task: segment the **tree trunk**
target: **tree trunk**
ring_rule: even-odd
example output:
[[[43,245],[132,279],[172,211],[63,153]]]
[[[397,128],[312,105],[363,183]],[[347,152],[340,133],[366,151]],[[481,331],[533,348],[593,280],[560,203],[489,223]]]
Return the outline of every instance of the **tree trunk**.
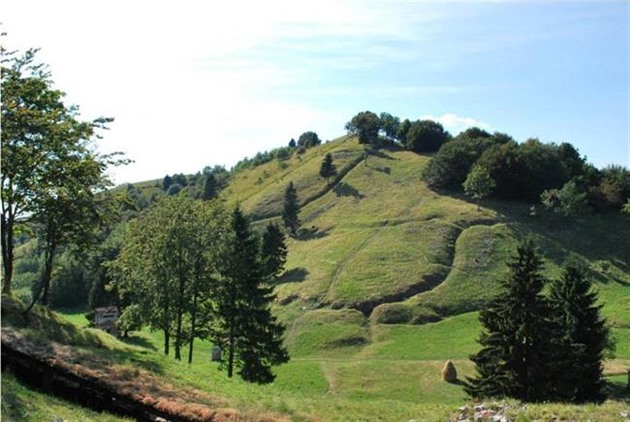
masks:
[[[46,252],[46,257],[44,276],[42,280],[42,284],[43,290],[41,301],[44,306],[48,306],[49,289],[52,271],[53,261],[56,245],[52,244]]]
[[[164,354],[168,356],[170,351],[169,349],[170,345],[170,332],[168,329],[164,329]]]
[[[4,284],[2,290],[2,294],[7,294],[11,293],[13,269],[13,262],[14,258],[13,253],[14,249],[13,230],[13,220],[10,214],[8,219],[2,214],[1,223],[2,255],[2,259],[4,275]]]
[[[196,290],[193,294],[193,306],[191,316],[191,329],[189,349],[188,358],[188,362],[189,366],[192,362],[193,354],[193,347],[195,335],[196,326],[197,306],[197,294]]]
[[[45,265],[40,282],[38,292],[35,294],[31,303],[24,312],[25,317],[29,313],[41,296],[43,305],[47,305],[48,300],[49,286],[51,277],[54,254],[56,249],[56,245],[54,242],[47,245],[45,252]]]
[[[177,304],[177,321],[175,337],[175,359],[181,362],[182,333],[183,315],[185,311],[184,306],[184,299],[186,283],[186,279],[183,267],[183,254],[180,248],[179,254],[178,275],[179,280]]]
[[[230,317],[229,339],[228,362],[228,376],[230,379],[233,375],[233,371],[235,352],[235,320],[234,316]]]

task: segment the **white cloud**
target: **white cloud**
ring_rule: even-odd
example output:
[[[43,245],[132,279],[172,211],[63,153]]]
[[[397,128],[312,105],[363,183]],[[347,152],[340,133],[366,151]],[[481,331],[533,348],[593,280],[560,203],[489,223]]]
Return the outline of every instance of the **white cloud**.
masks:
[[[427,115],[420,116],[420,119],[426,119],[435,121],[441,123],[451,134],[456,135],[465,130],[472,127],[477,127],[486,130],[490,130],[493,128],[488,124],[470,117],[465,117],[459,116],[453,113],[446,113],[440,116]]]

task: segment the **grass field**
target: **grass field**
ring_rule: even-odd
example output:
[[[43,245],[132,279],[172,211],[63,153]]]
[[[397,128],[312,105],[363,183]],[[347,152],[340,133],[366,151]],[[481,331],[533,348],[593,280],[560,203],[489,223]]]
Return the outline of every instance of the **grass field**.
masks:
[[[466,357],[477,350],[476,338],[480,328],[476,313],[467,313],[431,324],[417,325],[396,325],[370,324],[360,312],[348,310],[321,310],[308,312],[298,323],[299,330],[287,334],[287,343],[292,355],[291,362],[276,368],[277,378],[273,384],[264,386],[248,384],[236,379],[229,379],[210,358],[212,344],[205,342],[196,344],[193,365],[177,361],[160,353],[163,339],[159,332],[142,331],[133,335],[127,344],[142,345],[146,353],[130,353],[137,347],[120,344],[121,350],[99,350],[100,354],[114,357],[126,365],[140,365],[153,368],[161,377],[182,388],[196,388],[220,396],[228,406],[236,408],[247,414],[264,414],[283,415],[291,420],[352,421],[394,421],[398,420],[443,421],[468,402],[461,385],[445,383],[440,377],[440,371],[446,359],[453,359],[460,379],[473,374],[473,367]],[[546,420],[551,415],[564,415],[565,420],[617,420],[621,411],[628,406],[629,397],[623,393],[625,378],[621,372],[630,364],[630,360],[617,359],[607,363],[607,373],[612,374],[614,400],[600,406],[532,405],[519,411],[519,420]],[[76,310],[62,315],[69,321],[83,325],[85,321]]]

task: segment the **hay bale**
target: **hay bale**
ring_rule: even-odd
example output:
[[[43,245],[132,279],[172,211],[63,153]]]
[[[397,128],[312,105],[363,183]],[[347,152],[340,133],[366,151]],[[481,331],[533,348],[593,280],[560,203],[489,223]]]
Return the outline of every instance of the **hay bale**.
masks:
[[[457,381],[457,372],[452,360],[448,360],[445,364],[441,372],[442,378],[444,381],[449,382],[453,382]]]

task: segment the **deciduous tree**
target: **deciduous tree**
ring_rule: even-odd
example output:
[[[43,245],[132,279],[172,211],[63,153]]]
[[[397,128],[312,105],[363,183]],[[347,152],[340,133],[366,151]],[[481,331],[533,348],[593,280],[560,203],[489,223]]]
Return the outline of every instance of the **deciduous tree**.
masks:
[[[104,173],[108,166],[122,164],[126,160],[118,160],[117,154],[101,155],[95,151],[94,142],[99,129],[105,129],[111,118],[99,118],[92,121],[83,121],[79,119],[78,107],[65,105],[63,101],[64,93],[55,89],[46,65],[35,62],[36,50],[31,49],[20,55],[0,47],[2,96],[1,166],[2,213],[1,227],[3,275],[4,279],[3,292],[10,293],[13,271],[14,237],[19,224],[29,220],[36,224],[44,245],[45,263],[40,282],[41,292],[46,303],[54,257],[60,245],[87,240],[103,215],[102,208],[107,197],[99,194],[112,184]]]
[[[374,113],[370,111],[365,111],[359,113],[346,123],[345,128],[349,134],[358,135],[360,144],[374,144],[378,139],[378,134],[381,127],[381,122],[378,116]]]
[[[313,147],[321,144],[321,141],[316,133],[312,131],[309,131],[302,133],[298,139],[297,146],[307,148]]]
[[[405,144],[406,148],[412,151],[420,153],[427,152],[433,152],[438,151],[443,144],[450,138],[450,134],[446,131],[440,123],[430,120],[419,120],[412,123],[411,124],[405,138]]]
[[[476,164],[472,168],[463,184],[464,191],[470,196],[477,201],[477,209],[480,210],[480,200],[489,196],[496,185],[489,173],[483,166]]]

